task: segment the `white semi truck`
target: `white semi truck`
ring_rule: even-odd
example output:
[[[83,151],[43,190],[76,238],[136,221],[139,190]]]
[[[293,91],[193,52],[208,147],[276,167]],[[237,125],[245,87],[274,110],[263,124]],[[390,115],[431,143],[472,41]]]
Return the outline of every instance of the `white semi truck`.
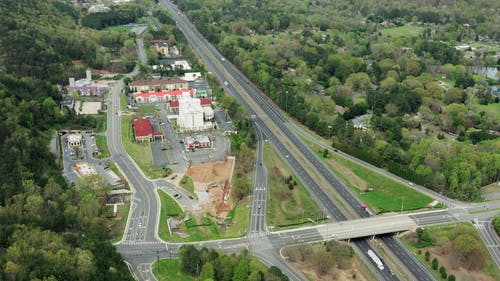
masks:
[[[384,266],[382,262],[378,256],[371,250],[371,249],[367,251],[367,253],[370,257],[375,263],[380,270],[384,270]]]

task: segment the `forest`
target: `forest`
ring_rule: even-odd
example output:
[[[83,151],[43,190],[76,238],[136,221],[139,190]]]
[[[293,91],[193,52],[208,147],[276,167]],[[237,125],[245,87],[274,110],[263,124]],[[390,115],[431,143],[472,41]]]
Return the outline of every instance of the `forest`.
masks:
[[[78,27],[76,19],[79,12],[72,5],[50,0],[19,0],[15,1],[0,1],[0,14],[2,18],[0,46],[0,171],[2,175],[0,182],[0,280],[60,281],[65,280],[133,280],[125,264],[108,238],[108,227],[104,209],[108,185],[96,179],[78,182],[70,187],[62,176],[60,162],[47,148],[51,136],[57,128],[79,127],[91,129],[95,124],[93,118],[77,116],[73,109],[60,108],[61,93],[58,83],[66,83],[67,77],[85,72],[71,62],[75,60],[82,60],[90,64],[95,63],[96,49],[107,50],[123,46],[125,36]]]
[[[500,9],[499,1],[411,1],[277,1],[255,0],[223,1],[205,1],[202,6],[195,0],[174,1],[211,42],[283,110],[315,132],[325,137],[331,137],[335,147],[410,180],[452,197],[464,200],[481,200],[481,187],[500,180],[500,117],[498,112],[499,98],[494,92],[500,78],[472,71],[473,68],[500,67],[498,43],[500,26],[494,13]]]
[[[221,254],[215,250],[206,248],[198,249],[192,245],[183,245],[180,250],[181,270],[184,273],[194,277],[198,280],[229,281],[287,281],[290,279],[284,275],[278,267],[274,266],[267,268],[250,256],[246,250],[239,254],[225,255]]]

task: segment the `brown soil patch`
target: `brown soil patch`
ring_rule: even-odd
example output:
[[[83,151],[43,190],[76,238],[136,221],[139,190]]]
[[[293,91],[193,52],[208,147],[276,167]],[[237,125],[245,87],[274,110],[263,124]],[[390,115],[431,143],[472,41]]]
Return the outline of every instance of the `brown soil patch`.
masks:
[[[193,182],[202,183],[208,183],[225,179],[229,179],[233,163],[233,159],[228,159],[223,162],[215,162],[199,164],[191,166],[186,173],[193,179]]]
[[[452,274],[456,276],[456,280],[465,281],[495,281],[494,278],[480,271],[470,271],[465,269],[461,267],[456,266],[457,262],[456,262],[451,249],[449,243],[448,243],[440,247],[428,248],[429,249],[423,248],[422,253],[428,250],[431,254],[430,262],[435,257],[439,263],[439,267],[444,266],[448,274],[448,275]]]
[[[433,247],[421,248],[422,255],[424,255],[426,251],[430,251],[430,258],[429,265],[435,257],[438,261],[439,267],[444,266],[448,275],[452,274],[456,276],[456,280],[465,281],[495,281],[495,278],[492,277],[481,271],[468,270],[458,265],[457,259],[453,252],[451,242],[447,241],[440,246]],[[415,230],[405,235],[405,239],[413,243],[417,243],[417,236]]]
[[[196,193],[197,192],[206,192],[209,198],[208,202],[201,204],[202,209],[217,217],[226,217],[228,213],[232,208],[231,189],[231,185],[230,181],[232,168],[234,164],[234,159],[227,159],[223,162],[217,162],[205,163],[191,166],[186,173],[192,178]]]
[[[343,269],[336,267],[330,269],[327,273],[322,275],[317,272],[316,271],[310,260],[306,259],[302,261],[298,259],[289,262],[295,267],[299,269],[303,274],[311,280],[320,281],[328,281],[337,280],[342,281],[346,280],[361,281],[367,281],[371,279],[365,268],[359,259],[353,258],[349,269]]]
[[[329,159],[328,161],[332,164],[332,166],[349,179],[350,183],[362,191],[365,191],[367,188],[367,183],[350,170],[338,162],[333,159]]]

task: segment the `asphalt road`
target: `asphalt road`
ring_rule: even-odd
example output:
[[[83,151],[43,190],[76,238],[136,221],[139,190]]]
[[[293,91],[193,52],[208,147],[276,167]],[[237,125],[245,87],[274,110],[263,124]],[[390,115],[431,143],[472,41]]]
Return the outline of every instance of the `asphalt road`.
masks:
[[[256,124],[254,127],[256,132],[257,144],[254,172],[254,182],[252,197],[252,201],[250,218],[249,235],[251,236],[266,234],[267,197],[267,183],[268,175],[267,170],[263,162],[263,153],[264,137],[259,127]]]
[[[118,95],[122,86],[119,82],[112,90],[108,122],[108,142],[113,158],[129,181],[134,191],[134,198],[131,212],[127,226],[124,240],[117,247],[136,277],[141,280],[155,280],[150,269],[150,264],[158,258],[167,258],[176,257],[181,244],[163,243],[157,239],[158,205],[154,189],[155,185],[146,179],[123,149],[120,138],[120,128],[118,114]],[[249,228],[256,234],[243,238],[197,243],[193,244],[202,247],[212,247],[227,253],[233,253],[238,252],[242,249],[248,249],[268,265],[277,265],[293,280],[306,280],[304,276],[294,270],[277,254],[283,245],[317,242],[325,240],[320,230],[307,228],[297,230],[292,234],[271,233],[265,236],[265,215],[261,217],[260,212],[264,214],[267,207],[261,205],[260,210],[258,204],[266,202],[265,197],[267,192],[261,187],[267,187],[267,182],[256,182],[255,188],[262,188],[254,191],[260,194],[252,204],[252,223]],[[328,197],[324,191],[316,184],[314,176],[309,175],[287,148],[276,137],[260,118],[256,118],[255,122],[277,149],[303,182],[318,187],[312,195],[321,205],[331,207],[327,209],[330,216],[338,221],[346,219],[330,200],[324,200],[323,196]],[[384,244],[407,265],[416,267],[411,271],[419,276],[418,280],[434,280],[422,278],[427,273],[420,263],[415,261],[415,257],[405,250],[399,241],[390,237],[383,237]],[[448,220],[456,216],[450,216],[431,214],[427,217],[420,214],[413,219],[422,223],[439,223],[443,220]],[[261,107],[268,107],[269,112],[277,115],[279,122],[286,122],[279,112],[260,96]],[[357,248],[364,253],[371,248],[366,238],[355,242]],[[386,270],[378,273],[380,278],[386,280],[398,280]],[[265,167],[259,168],[259,158],[256,162],[256,173],[265,173]],[[332,227],[326,226],[327,234],[336,230]],[[138,43],[138,50],[144,50],[139,38]],[[253,111],[249,105],[244,103],[251,115]],[[362,203],[355,198],[351,203]],[[258,155],[262,155],[262,151],[258,149]],[[365,212],[360,216],[368,216]],[[138,56],[143,60],[145,56]],[[231,83],[227,87],[233,87]],[[236,82],[233,77],[232,83]],[[250,88],[254,86],[247,84]],[[223,77],[224,73],[219,73]]]
[[[360,208],[362,203],[321,161],[285,124],[286,118],[276,109],[274,105],[261,95],[260,91],[252,84],[234,67],[222,57],[218,51],[212,46],[208,42],[171,2],[163,0],[159,3],[169,11],[179,27],[204,61],[219,78],[230,92],[240,100],[249,114],[258,116],[255,120],[269,138],[280,154],[285,157],[289,164],[309,190],[311,194],[328,213],[330,217],[339,220],[347,219],[339,210],[322,188],[316,182],[309,173],[312,169],[307,170],[302,167],[306,164],[312,165],[329,184],[333,192],[338,193],[354,210],[360,217],[366,217],[367,213]],[[410,271],[414,272],[419,280],[434,280],[431,274],[427,272],[426,276],[420,276],[421,272],[411,269],[423,266],[414,258],[412,263],[404,263]],[[399,280],[393,275],[388,270],[378,272],[384,280]],[[282,142],[290,141],[298,150],[299,154],[292,154]],[[368,243],[359,243],[360,252],[366,253],[368,249]],[[400,247],[398,252],[407,251],[404,247]],[[300,158],[302,153],[301,162],[295,158]],[[399,247],[395,242],[393,247]],[[396,256],[401,254],[395,252]],[[273,127],[272,131],[268,126]]]

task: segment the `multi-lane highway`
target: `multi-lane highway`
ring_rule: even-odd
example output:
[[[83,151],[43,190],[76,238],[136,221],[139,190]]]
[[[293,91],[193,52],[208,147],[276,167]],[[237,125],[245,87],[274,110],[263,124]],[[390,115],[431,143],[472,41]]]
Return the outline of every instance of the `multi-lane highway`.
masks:
[[[286,118],[258,93],[257,89],[252,85],[234,69],[222,71],[218,69],[224,61],[219,60],[220,54],[208,56],[211,47],[201,46],[198,39],[193,44],[218,76],[228,82],[227,89],[240,98],[250,114],[255,114],[255,123],[259,144],[257,152],[249,236],[243,238],[194,243],[199,246],[212,247],[229,253],[247,249],[268,264],[278,266],[293,280],[307,280],[304,276],[291,268],[278,254],[280,248],[287,245],[321,241],[332,238],[332,234],[343,235],[337,239],[349,238],[349,232],[358,232],[357,226],[349,229],[349,225],[359,223],[358,221],[346,222],[346,218],[329,198],[330,192],[323,190],[316,181],[322,182],[322,177],[331,172],[325,167],[316,163],[308,164],[312,167],[320,167],[321,173],[311,175],[301,164],[297,158],[304,162],[304,155],[296,155],[291,153],[304,154],[300,149],[289,149],[290,145],[300,147],[300,143],[296,145],[297,137],[293,140],[288,139],[288,147],[275,135],[291,132],[278,125],[271,130],[265,123],[274,118],[282,124],[286,124]],[[118,98],[122,85],[120,81],[111,91],[108,115],[108,143],[114,159],[133,188],[134,197],[123,241],[117,247],[124,258],[129,264],[136,277],[141,280],[155,280],[149,266],[158,258],[176,257],[180,244],[165,243],[157,238],[159,203],[155,192],[156,186],[144,176],[124,150],[120,139],[119,102]],[[311,194],[328,212],[331,217],[343,222],[344,229],[334,224],[285,232],[267,233],[265,229],[265,223],[267,188],[267,172],[262,162],[262,139],[264,134],[281,154],[300,179],[307,185],[312,187]],[[389,219],[395,225],[402,224],[415,225],[426,225],[462,219],[455,214],[446,211],[442,213],[432,213]],[[400,250],[405,248],[395,239],[384,237],[382,239],[390,250],[407,265],[417,262],[417,268],[411,271],[420,280],[434,280],[425,278],[427,273],[409,252]],[[243,100],[237,90],[253,91],[255,100]],[[364,253],[371,248],[367,240],[358,240],[355,245]],[[397,280],[389,271],[384,271],[379,278],[386,280]],[[353,194],[347,201],[352,205],[361,204]],[[382,227],[380,223],[367,234],[383,233],[377,230]],[[363,216],[368,216],[359,207],[351,211]],[[140,38],[137,43],[139,51],[144,54]],[[173,10],[179,21],[181,12]],[[182,30],[188,28],[179,23]],[[252,106],[265,108],[254,110]],[[272,117],[264,116],[267,111]],[[214,59],[218,63],[210,65]],[[140,55],[142,61],[146,57]]]
[[[211,45],[207,41],[171,2],[163,0],[158,3],[166,9],[176,21],[178,26],[203,60],[224,84],[229,92],[238,98],[249,114],[257,116],[255,120],[271,142],[284,158],[297,175],[308,188],[311,194],[322,207],[327,211],[329,216],[337,220],[347,220],[343,212],[347,212],[352,217],[356,216],[366,217],[367,213],[359,207],[363,204],[285,124],[287,119],[275,107],[272,103],[267,100],[253,84],[248,81],[237,69],[224,59],[218,51]],[[405,254],[410,258],[404,260],[405,266],[420,280],[434,280],[431,274],[403,247],[393,239],[393,248],[398,249],[395,255],[401,257]],[[360,241],[356,244],[363,254],[371,247],[366,241]],[[379,272],[384,280],[398,280],[387,270]],[[341,202],[345,202],[341,212],[337,205],[332,202],[332,196]],[[391,242],[391,237],[386,241]]]

